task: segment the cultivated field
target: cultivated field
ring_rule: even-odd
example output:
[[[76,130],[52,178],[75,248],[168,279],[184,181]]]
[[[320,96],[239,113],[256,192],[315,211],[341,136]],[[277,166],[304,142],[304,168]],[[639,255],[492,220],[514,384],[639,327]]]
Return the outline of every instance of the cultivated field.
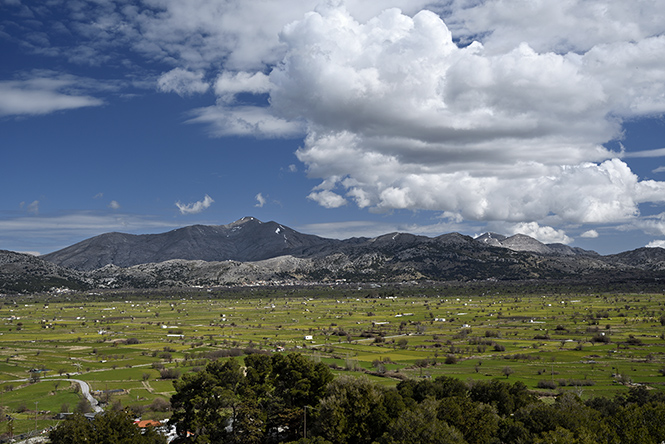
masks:
[[[432,287],[403,286],[397,287],[353,288],[334,287],[222,289],[156,293],[111,294],[81,294],[3,298],[0,313],[0,405],[4,407],[0,432],[18,433],[55,424],[54,414],[84,408],[78,389],[68,378],[87,381],[103,405],[131,407],[146,418],[168,417],[168,399],[173,392],[172,377],[203,367],[208,360],[257,351],[298,351],[330,365],[337,372],[367,373],[376,382],[393,386],[406,377],[455,376],[468,381],[496,378],[521,381],[544,396],[570,389],[583,398],[625,392],[631,384],[644,384],[656,390],[665,389],[665,315],[663,294],[568,294],[508,292],[487,286],[478,291]]]

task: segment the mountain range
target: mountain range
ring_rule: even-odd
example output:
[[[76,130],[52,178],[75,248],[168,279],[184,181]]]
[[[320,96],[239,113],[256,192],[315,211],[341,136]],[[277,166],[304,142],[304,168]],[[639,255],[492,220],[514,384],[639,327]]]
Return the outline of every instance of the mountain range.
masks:
[[[391,233],[372,238],[329,239],[301,233],[276,222],[263,222],[249,216],[230,224],[215,226],[194,225],[159,234],[136,235],[120,233],[109,233],[94,237],[58,251],[39,257],[0,250],[0,291],[11,292],[44,291],[54,287],[82,288],[139,288],[309,282],[369,282],[507,280],[553,280],[570,279],[603,280],[630,279],[655,280],[665,277],[665,250],[658,248],[644,248],[609,256],[560,244],[544,244],[522,233],[510,237],[488,232],[475,239],[455,232],[431,238],[405,233]]]

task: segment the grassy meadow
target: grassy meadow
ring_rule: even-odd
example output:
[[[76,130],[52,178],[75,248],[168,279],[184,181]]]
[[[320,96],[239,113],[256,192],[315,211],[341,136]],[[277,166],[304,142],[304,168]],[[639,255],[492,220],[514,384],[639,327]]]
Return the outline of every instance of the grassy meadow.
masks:
[[[510,381],[519,380],[545,397],[569,389],[584,398],[626,392],[632,384],[643,384],[655,390],[665,389],[665,315],[663,294],[593,294],[530,292],[526,295],[485,286],[477,292],[443,287],[393,286],[369,288],[330,287],[227,289],[128,294],[81,294],[9,297],[0,298],[0,405],[3,409],[0,433],[20,433],[56,424],[55,413],[81,410],[79,387],[67,378],[85,380],[103,405],[129,407],[146,418],[167,418],[173,377],[205,366],[207,360],[260,351],[297,351],[330,365],[336,373],[364,374],[377,383],[395,386],[403,377],[423,378],[447,375],[470,381],[499,378]]]

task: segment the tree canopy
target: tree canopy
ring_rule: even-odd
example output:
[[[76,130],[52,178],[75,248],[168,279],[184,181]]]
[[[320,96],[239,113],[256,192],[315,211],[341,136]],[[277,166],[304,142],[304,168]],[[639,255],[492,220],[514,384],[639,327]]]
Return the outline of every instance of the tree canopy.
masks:
[[[100,444],[166,444],[166,438],[151,428],[141,430],[134,424],[131,416],[123,411],[109,411],[96,415],[92,420],[78,413],[73,415],[63,422],[54,430],[50,432],[49,437],[51,444],[87,444],[91,443]]]
[[[245,368],[241,368],[240,362],[233,357],[225,362],[217,361],[209,363],[204,370],[186,375],[174,383],[176,394],[170,399],[173,410],[172,420],[176,425],[178,436],[184,436],[189,432],[193,435],[192,442],[199,443],[218,442],[243,443],[282,442],[300,438],[304,424],[305,407],[316,405],[334,376],[326,365],[314,362],[299,354],[247,355],[244,361]]]

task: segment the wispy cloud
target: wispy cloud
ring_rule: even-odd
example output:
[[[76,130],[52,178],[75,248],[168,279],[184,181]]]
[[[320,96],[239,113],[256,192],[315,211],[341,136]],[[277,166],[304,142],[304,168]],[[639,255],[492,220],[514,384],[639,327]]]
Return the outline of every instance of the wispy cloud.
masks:
[[[408,233],[432,237],[451,232],[457,232],[461,230],[461,226],[453,221],[433,223],[428,225],[405,223],[397,223],[386,221],[347,221],[343,222],[315,223],[298,226],[298,230],[304,233],[313,234],[328,238],[341,239],[346,239],[354,237],[365,237],[372,238],[381,235],[396,232]]]
[[[19,115],[37,115],[85,107],[100,106],[105,103],[102,99],[91,96],[85,92],[89,88],[81,88],[83,84],[89,83],[78,77],[49,71],[37,71],[24,78],[18,80],[0,81],[0,116]]]
[[[623,157],[630,158],[644,158],[665,157],[665,148],[661,148],[659,149],[648,150],[629,152],[624,152]]]
[[[235,95],[239,93],[263,94],[270,92],[271,84],[268,76],[260,72],[254,73],[241,72],[233,74],[228,72],[223,72],[217,79],[215,83],[215,93],[225,102],[233,102]]]
[[[194,72],[179,68],[174,68],[174,69],[161,75],[157,81],[158,89],[163,92],[174,92],[183,97],[188,95],[205,93],[209,88],[209,84],[203,80],[204,76],[204,72]]]
[[[119,203],[115,200],[113,200],[108,204],[108,208],[115,210],[119,209],[121,207]]]
[[[37,200],[35,200],[29,204],[24,203],[26,202],[21,202],[19,206],[20,206],[21,209],[25,209],[28,213],[35,215],[39,215],[39,208],[40,202]]]
[[[27,212],[36,215],[40,214],[39,213],[39,205],[41,203],[37,200],[35,200],[27,206]]]
[[[255,205],[255,207],[257,207],[262,208],[266,203],[267,202],[265,197],[261,194],[263,193],[258,193],[255,197],[255,198],[257,202]]]
[[[184,204],[179,201],[175,203],[179,210],[181,214],[197,214],[203,211],[211,206],[214,201],[210,196],[206,194],[203,200],[191,203]]]
[[[191,111],[192,118],[186,123],[201,123],[209,125],[209,132],[213,137],[236,136],[250,136],[260,138],[285,138],[302,136],[306,130],[303,120],[290,120],[275,115],[270,108],[258,106],[227,106],[223,104],[196,109]]]
[[[68,246],[87,238],[107,232],[118,231],[140,233],[171,229],[179,226],[154,217],[143,215],[110,213],[106,212],[80,211],[70,213],[17,217],[8,217],[0,218],[0,248],[16,251],[28,251],[46,253]]]

